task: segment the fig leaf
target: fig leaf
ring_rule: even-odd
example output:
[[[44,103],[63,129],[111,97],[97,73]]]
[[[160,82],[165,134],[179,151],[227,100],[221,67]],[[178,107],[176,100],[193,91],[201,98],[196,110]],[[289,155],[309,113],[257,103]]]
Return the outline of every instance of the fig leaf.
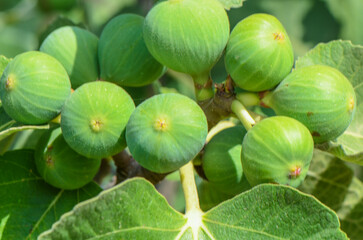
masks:
[[[230,10],[232,8],[238,8],[242,7],[243,3],[246,0],[219,0],[222,4],[226,10]]]
[[[6,169],[0,177],[0,220],[10,215],[4,230],[2,239],[36,239],[39,234],[50,227],[53,223],[59,219],[62,214],[71,210],[73,206],[80,202],[98,194],[101,190],[95,183],[91,183],[80,189],[72,191],[68,191],[56,189],[45,183],[37,172],[34,159],[34,151],[28,150],[18,150],[5,153],[0,159],[0,169]]]
[[[103,192],[97,197],[77,205],[72,211],[62,216],[60,221],[54,224],[52,229],[40,235],[39,240],[50,239],[130,239],[232,239],[347,239],[345,234],[339,228],[339,222],[335,213],[310,196],[301,193],[291,187],[274,185],[261,185],[232,199],[225,202],[206,213],[184,216],[171,208],[166,201],[149,182],[140,178],[134,178]],[[192,232],[197,232],[199,237],[193,238]],[[106,218],[108,221],[99,221]]]
[[[348,167],[346,163],[328,153],[322,151],[316,150],[307,176],[305,180],[299,189],[306,193],[314,195],[316,198],[336,212],[341,222],[341,229],[346,232],[350,239],[360,239],[363,233],[363,229],[359,227],[363,224],[362,212],[363,210],[363,183],[358,178],[354,177],[354,173],[352,169]]]
[[[363,165],[363,124],[361,120],[363,117],[363,46],[354,45],[349,41],[336,40],[328,43],[319,44],[305,55],[297,60],[296,67],[297,68],[318,64],[324,64],[335,68],[341,71],[353,85],[357,97],[356,110],[355,115],[348,129],[339,137],[335,140],[319,146],[320,149],[329,152],[342,159],[348,161]]]

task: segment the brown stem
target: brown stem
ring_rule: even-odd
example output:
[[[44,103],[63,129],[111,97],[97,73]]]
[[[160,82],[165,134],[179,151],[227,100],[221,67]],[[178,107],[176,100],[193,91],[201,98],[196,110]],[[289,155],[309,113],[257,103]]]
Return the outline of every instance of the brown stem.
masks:
[[[113,156],[114,161],[116,166],[117,166],[117,183],[119,183],[129,178],[138,177],[143,177],[148,180],[155,185],[156,184],[165,178],[169,173],[163,173],[163,174],[152,172],[144,168],[131,157],[126,151],[123,151],[118,154]]]
[[[219,84],[215,84],[216,93],[215,93],[213,98],[197,102],[203,110],[207,118],[208,124],[208,128],[210,129],[214,126],[221,120],[228,117],[232,114],[231,105],[235,97],[234,89],[232,80],[228,77],[225,83]]]

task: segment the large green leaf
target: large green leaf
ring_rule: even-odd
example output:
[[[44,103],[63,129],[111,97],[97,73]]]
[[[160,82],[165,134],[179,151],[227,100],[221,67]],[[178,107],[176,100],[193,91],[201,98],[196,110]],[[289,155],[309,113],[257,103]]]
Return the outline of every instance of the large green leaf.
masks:
[[[6,215],[8,216],[3,217],[0,222],[0,240],[2,239],[3,234],[7,221],[8,220],[10,215]]]
[[[3,233],[3,239],[36,239],[40,233],[50,228],[52,224],[58,220],[62,214],[71,210],[75,204],[95,196],[102,190],[94,183],[91,183],[81,189],[72,191],[66,191],[54,188],[43,181],[41,177],[37,173],[33,156],[35,152],[28,150],[19,150],[6,153],[0,157],[0,168],[2,171],[0,175],[0,219],[10,215]]]
[[[221,2],[225,9],[229,10],[229,9],[233,8],[237,8],[242,7],[243,3],[246,0],[218,0]]]
[[[306,193],[313,195],[323,203],[332,209],[337,212],[341,222],[342,228],[352,240],[360,240],[363,233],[363,206],[363,185],[354,175],[353,170],[348,167],[346,163],[328,153],[317,150],[314,153],[314,157],[309,169],[308,175],[303,183],[299,188]]]
[[[320,146],[321,149],[332,153],[342,159],[348,161],[363,165],[363,83],[363,46],[352,45],[349,41],[336,40],[325,44],[320,44],[310,51],[303,57],[299,58],[296,64],[296,68],[317,64],[324,64],[338,69],[350,80],[355,90],[357,98],[356,111],[352,122],[347,130],[339,137],[336,140]]]
[[[185,216],[173,210],[149,182],[140,178],[125,181],[125,182],[101,194],[97,197],[77,205],[74,210],[62,216],[60,220],[53,225],[52,229],[42,234],[39,238],[40,240],[51,239],[131,239],[135,240],[140,239],[144,240],[151,239],[211,239],[215,240],[254,239],[347,239],[345,234],[339,228],[339,221],[335,213],[310,196],[301,193],[291,187],[274,185],[261,185],[232,199],[225,202],[205,214],[198,211],[191,211]],[[198,238],[192,236],[198,234]]]

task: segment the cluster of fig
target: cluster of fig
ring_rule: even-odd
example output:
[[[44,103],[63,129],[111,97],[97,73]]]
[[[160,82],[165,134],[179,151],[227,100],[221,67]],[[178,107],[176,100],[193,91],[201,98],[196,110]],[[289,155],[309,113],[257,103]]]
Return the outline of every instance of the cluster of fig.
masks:
[[[305,178],[312,158],[314,144],[333,140],[343,133],[350,123],[354,114],[356,97],[352,86],[345,76],[334,68],[318,65],[292,70],[294,62],[293,50],[288,36],[282,24],[273,16],[266,14],[254,14],[240,21],[231,32],[228,17],[224,8],[218,0],[170,0],[157,2],[145,18],[132,14],[123,14],[112,19],[104,28],[99,38],[87,30],[71,26],[62,27],[52,32],[44,41],[39,50],[18,55],[7,66],[0,80],[0,96],[3,108],[12,119],[25,124],[45,124],[60,115],[60,127],[51,128],[40,140],[35,155],[37,168],[46,181],[56,187],[67,189],[79,188],[92,180],[100,165],[100,159],[109,157],[122,151],[127,147],[131,155],[142,167],[157,173],[168,173],[178,169],[193,159],[201,152],[202,167],[205,177],[213,188],[227,195],[235,195],[258,184],[267,182],[291,185],[296,188]],[[160,78],[168,68],[191,75],[197,88],[203,88],[210,75],[211,69],[225,52],[225,67],[236,87],[251,92],[268,92],[262,99],[263,104],[272,108],[278,116],[266,118],[256,124],[250,130],[238,125],[222,130],[205,145],[208,129],[206,115],[196,102],[183,95],[174,93],[156,95],[146,100],[136,107],[133,100],[123,88],[145,86]]]

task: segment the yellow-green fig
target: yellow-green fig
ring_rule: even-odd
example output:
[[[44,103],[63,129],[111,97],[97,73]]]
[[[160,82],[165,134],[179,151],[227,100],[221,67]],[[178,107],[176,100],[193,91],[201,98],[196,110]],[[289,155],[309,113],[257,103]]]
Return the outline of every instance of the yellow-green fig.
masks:
[[[96,81],[99,77],[97,53],[98,45],[98,37],[92,33],[84,29],[74,26],[65,26],[55,30],[49,34],[40,47],[40,51],[49,54],[58,60],[66,69],[71,81],[72,88],[75,89],[87,82]]]
[[[253,186],[263,183],[276,183],[289,185],[295,187],[299,186],[305,178],[313,155],[314,143],[311,135],[308,129],[301,123],[295,119],[283,116],[274,116],[261,121],[254,126],[248,131],[243,140],[241,158],[243,171],[249,183]]]
[[[109,22],[103,30],[100,38],[98,51],[99,55],[100,69],[101,79],[115,83],[121,86],[126,86],[135,87],[144,86],[151,83],[159,78],[165,71],[165,67],[155,60],[146,47],[143,36],[143,30],[144,18],[135,14],[122,14]]]
[[[277,85],[291,70],[294,62],[294,58],[292,46],[286,31],[278,19],[271,15],[267,14],[253,14],[239,22],[235,27],[232,32],[228,42],[225,57],[225,63],[226,69],[236,84],[241,88],[250,91],[262,91],[270,89]]]
[[[53,130],[51,130],[43,134],[38,143],[35,150],[35,159],[37,170],[46,182],[55,187],[70,190],[82,187],[91,181],[98,171],[101,163],[101,159],[94,159],[83,156],[74,151],[65,141],[61,133],[60,128]]]
[[[147,46],[151,54],[162,64],[174,70],[187,73],[193,76],[207,75],[210,70],[220,57],[227,43],[229,35],[229,21],[226,13],[221,3],[216,0],[170,0],[158,3],[151,9],[146,17],[144,25],[144,38]]]
[[[57,116],[60,112],[66,100],[71,95],[71,86],[69,78],[65,69],[55,58],[44,53],[36,51],[30,51],[16,56],[6,67],[0,80],[0,97],[3,107],[8,115],[17,121],[26,124],[43,124],[48,122]]]
[[[204,113],[197,103],[187,97],[180,94],[168,93],[153,96],[139,105],[132,114],[126,128],[126,139],[128,147],[134,159],[143,167],[153,172],[164,173],[175,171],[193,159],[200,151],[204,145],[208,131],[207,121]]]
[[[356,104],[356,95],[352,85],[346,77],[338,69],[323,65],[314,65],[301,68],[295,70],[284,79],[275,90],[265,96],[262,100],[265,105],[269,106],[279,115],[289,116],[298,120],[304,124],[310,131],[316,143],[320,143],[335,139],[343,133],[348,127],[353,118]]]

